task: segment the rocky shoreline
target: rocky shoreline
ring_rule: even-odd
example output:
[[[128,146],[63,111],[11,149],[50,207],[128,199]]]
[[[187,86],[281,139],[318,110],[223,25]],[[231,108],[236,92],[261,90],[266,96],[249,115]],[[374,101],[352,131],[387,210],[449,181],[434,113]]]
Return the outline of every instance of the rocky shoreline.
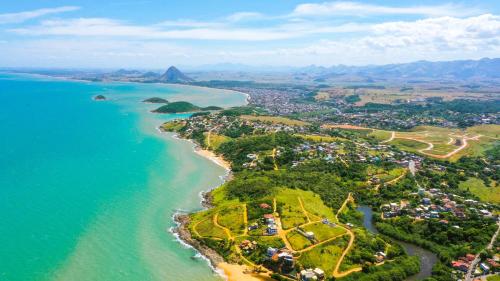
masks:
[[[191,233],[189,230],[188,226],[190,222],[190,218],[188,214],[176,214],[174,217],[174,221],[179,225],[171,231],[176,234],[177,234],[180,240],[196,249],[200,254],[208,259],[213,268],[217,268],[218,264],[225,262],[222,256],[221,256],[214,250],[208,247],[192,237]],[[202,193],[203,200],[202,198],[201,204],[204,208],[208,209],[213,207],[212,202],[213,198],[210,191]]]

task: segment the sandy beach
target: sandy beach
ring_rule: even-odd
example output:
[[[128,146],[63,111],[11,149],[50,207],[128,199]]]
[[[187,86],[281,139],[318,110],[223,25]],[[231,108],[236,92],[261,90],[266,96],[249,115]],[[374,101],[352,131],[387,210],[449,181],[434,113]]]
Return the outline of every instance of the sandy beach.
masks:
[[[249,273],[252,271],[247,266],[235,264],[231,264],[224,262],[217,264],[217,268],[223,271],[225,276],[226,276],[228,281],[269,281],[274,280],[264,273],[259,274],[255,273]]]
[[[216,155],[214,152],[197,147],[195,150],[196,153],[212,161],[218,165],[224,168],[229,171],[230,171],[231,167],[230,163],[222,158],[222,157]]]

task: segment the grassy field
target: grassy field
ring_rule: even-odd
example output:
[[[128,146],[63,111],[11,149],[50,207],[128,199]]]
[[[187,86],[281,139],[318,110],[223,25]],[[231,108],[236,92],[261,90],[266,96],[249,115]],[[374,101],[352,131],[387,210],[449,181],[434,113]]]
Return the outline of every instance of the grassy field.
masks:
[[[398,168],[387,171],[383,171],[385,172],[381,174],[377,174],[377,177],[382,181],[387,182],[392,180],[400,176],[405,172],[405,168]]]
[[[273,116],[258,116],[246,115],[242,115],[241,118],[247,120],[254,121],[267,122],[275,124],[281,124],[293,126],[304,126],[309,125],[309,123],[302,121],[283,117]]]
[[[306,191],[290,189],[282,189],[276,196],[277,202],[283,229],[289,229],[295,226],[303,224],[307,222],[307,218],[301,208],[298,197]]]
[[[426,126],[422,126],[416,127],[410,131],[404,132],[395,132],[395,139],[387,144],[394,145],[403,150],[411,152],[416,152],[429,146],[425,143],[433,143],[433,149],[422,152],[432,157],[438,157],[447,155],[454,151],[458,151],[447,158],[451,161],[455,161],[464,156],[479,156],[484,155],[484,151],[493,146],[495,142],[500,142],[500,125],[481,125],[470,127],[464,130]],[[375,131],[368,135],[380,140],[384,137],[384,131]],[[464,141],[466,137],[467,145],[464,149],[459,149]],[[385,131],[387,136],[391,132]]]
[[[286,236],[291,245],[294,250],[301,250],[307,247],[312,245],[312,243],[306,238],[301,234],[295,230],[288,232]]]
[[[223,229],[214,225],[211,217],[209,217],[203,220],[202,220],[198,223],[193,225],[193,229],[203,237],[210,238],[217,238],[224,239],[228,238],[226,234]]]
[[[310,191],[301,191],[299,195],[303,203],[304,208],[312,221],[327,218],[332,221],[336,220],[334,212],[331,208],[326,206],[320,197],[320,196]]]
[[[219,211],[218,220],[219,224],[229,229],[234,235],[238,235],[243,234],[245,228],[243,215],[244,215],[242,206],[236,205],[238,206],[233,206],[229,208],[224,208]]]
[[[500,275],[496,274],[498,275],[489,276],[487,277],[487,281],[500,281]]]
[[[392,145],[394,145],[400,149],[403,150],[411,152],[416,152],[421,149],[425,149],[428,145],[424,143],[418,141],[405,139],[395,139],[389,143]]]
[[[374,138],[378,141],[383,141],[387,140],[391,137],[391,133],[390,131],[380,130],[373,130],[372,132],[368,134],[369,137],[373,137]]]
[[[296,134],[295,135],[309,141],[318,142],[333,142],[345,140],[344,138],[336,137],[324,136],[314,135]]]
[[[492,125],[480,125],[471,127],[466,129],[467,134],[468,133],[475,134],[480,134],[485,136],[489,138],[493,138],[499,140],[500,140],[500,125],[496,125],[490,124]]]
[[[175,120],[167,122],[164,123],[160,126],[161,128],[162,129],[169,132],[176,132],[180,130],[186,123],[186,121],[182,120]]]
[[[468,180],[459,184],[459,188],[464,190],[468,190],[472,193],[477,196],[483,201],[494,203],[500,203],[500,186],[496,185],[497,186],[486,186],[482,180],[477,178],[469,178]]]
[[[344,228],[337,226],[333,227],[319,222],[314,224],[308,225],[302,228],[306,231],[310,231],[314,232],[315,236],[316,239],[320,242],[336,236],[342,234],[346,233],[346,231]]]
[[[379,89],[374,89],[360,88],[355,92],[360,96],[361,100],[355,104],[361,106],[370,103],[392,104],[398,101],[405,102],[409,100],[422,99],[434,97],[441,97],[444,101],[449,101],[460,98],[470,99],[473,98],[484,98],[484,95],[477,93],[466,93],[458,91],[449,92],[447,91],[436,91],[420,89],[410,89],[407,91],[401,91],[401,88],[397,87],[391,87],[393,88]]]
[[[220,145],[230,140],[231,140],[231,138],[223,135],[221,135],[210,133],[210,138],[208,138],[209,133],[205,133],[205,144],[208,148],[212,150],[216,150]]]
[[[319,267],[325,271],[325,275],[330,276],[341,255],[343,250],[347,244],[346,240],[340,237],[332,241],[319,246],[309,251],[302,253],[298,260],[298,262],[306,268],[311,268]]]

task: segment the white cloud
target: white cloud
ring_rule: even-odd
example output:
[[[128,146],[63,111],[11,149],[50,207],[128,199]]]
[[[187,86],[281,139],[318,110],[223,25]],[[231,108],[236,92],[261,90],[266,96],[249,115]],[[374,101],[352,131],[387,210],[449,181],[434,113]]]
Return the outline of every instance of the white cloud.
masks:
[[[40,25],[20,28],[10,29],[10,31],[21,35],[45,36],[49,35],[54,36],[76,36],[99,37],[120,37],[150,39],[176,39],[209,40],[248,41],[262,41],[281,40],[302,37],[309,34],[336,33],[355,32],[368,29],[367,26],[357,24],[329,25],[310,23],[290,23],[267,28],[250,28],[234,27],[221,24],[219,25],[194,22],[164,22],[156,25],[148,26],[131,25],[115,20],[104,18],[78,18],[80,19],[56,20],[50,20],[42,21]]]
[[[228,16],[226,19],[231,22],[235,22],[248,20],[252,20],[264,18],[264,15],[260,13],[254,12],[239,12]]]
[[[500,39],[500,17],[490,14],[480,15],[480,16],[465,18],[444,17],[427,19],[410,22],[390,22],[379,24],[373,26],[373,35],[362,39],[364,43],[373,47],[382,48],[407,47],[418,45],[426,47],[430,49],[439,49],[443,50],[458,49],[480,50],[497,45]]]
[[[32,19],[52,14],[56,14],[66,12],[75,11],[81,8],[74,6],[61,6],[63,7],[49,8],[41,9],[14,13],[10,13],[0,14],[0,24],[19,23]]]
[[[413,15],[436,16],[465,16],[474,15],[480,13],[479,9],[452,4],[421,6],[403,7],[399,7],[376,5],[345,1],[335,1],[337,2],[312,3],[308,3],[297,5],[291,16],[323,16],[346,15],[356,16],[377,15]]]

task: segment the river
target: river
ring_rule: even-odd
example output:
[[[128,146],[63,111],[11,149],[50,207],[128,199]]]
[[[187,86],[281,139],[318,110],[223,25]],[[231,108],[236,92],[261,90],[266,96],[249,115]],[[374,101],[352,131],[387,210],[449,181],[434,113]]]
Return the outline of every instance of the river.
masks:
[[[395,240],[398,243],[403,246],[409,255],[417,255],[420,259],[420,272],[406,279],[408,281],[422,280],[432,275],[432,266],[436,263],[438,259],[436,255],[428,250],[424,249],[420,247],[403,241]],[[373,214],[371,207],[365,205],[361,205],[356,209],[364,214],[363,221],[363,226],[371,232],[377,234],[378,232],[374,225],[372,220]]]

